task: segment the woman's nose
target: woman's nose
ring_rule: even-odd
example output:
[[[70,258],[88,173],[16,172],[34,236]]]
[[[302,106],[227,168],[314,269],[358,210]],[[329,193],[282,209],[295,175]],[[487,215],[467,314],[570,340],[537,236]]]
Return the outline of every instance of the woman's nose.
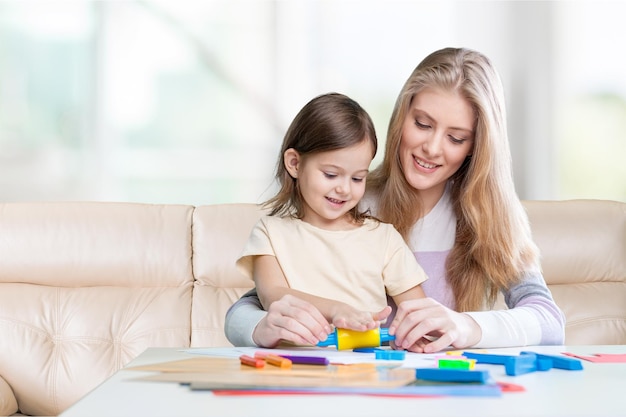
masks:
[[[423,149],[428,155],[433,156],[437,156],[441,153],[442,149],[443,139],[444,139],[443,135],[435,131],[423,144]]]

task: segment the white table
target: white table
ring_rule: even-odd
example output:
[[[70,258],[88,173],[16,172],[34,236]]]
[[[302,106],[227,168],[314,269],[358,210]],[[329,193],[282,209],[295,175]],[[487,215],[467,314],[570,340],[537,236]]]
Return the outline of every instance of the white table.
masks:
[[[377,417],[426,416],[579,416],[626,416],[626,363],[595,363],[583,361],[584,371],[570,371],[555,369],[512,377],[506,376],[503,365],[483,365],[496,380],[523,385],[527,391],[505,393],[500,397],[469,397],[401,398],[349,395],[216,396],[209,391],[192,391],[186,386],[175,383],[140,381],[133,380],[152,373],[122,369],[59,416],[65,417],[104,416],[108,417],[123,416],[207,416],[250,417],[259,416],[284,417],[305,416],[318,417],[341,416]],[[626,353],[626,346],[537,346],[512,349],[489,349],[488,353],[517,354],[522,350],[548,354],[567,352],[590,355],[596,353]],[[188,352],[170,348],[149,348],[127,366],[145,365],[193,357]]]

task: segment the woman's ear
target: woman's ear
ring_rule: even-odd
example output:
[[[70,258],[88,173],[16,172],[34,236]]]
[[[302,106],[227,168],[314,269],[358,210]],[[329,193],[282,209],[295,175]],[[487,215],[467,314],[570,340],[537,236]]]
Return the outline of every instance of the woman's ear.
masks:
[[[298,171],[300,164],[300,155],[294,148],[289,148],[284,152],[283,159],[284,165],[286,169],[290,175],[294,179],[298,177]]]

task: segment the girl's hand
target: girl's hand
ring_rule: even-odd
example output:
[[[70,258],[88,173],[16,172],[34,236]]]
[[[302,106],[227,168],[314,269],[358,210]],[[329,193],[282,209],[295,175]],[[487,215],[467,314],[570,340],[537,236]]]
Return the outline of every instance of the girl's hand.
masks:
[[[379,327],[382,321],[386,319],[392,311],[391,307],[387,306],[378,312],[366,312],[358,310],[344,303],[339,303],[333,308],[332,319],[332,323],[335,327],[359,331],[364,331],[373,329]]]
[[[287,341],[299,345],[315,345],[320,341],[326,340],[328,335],[333,329],[317,308],[308,302],[292,295],[286,295],[270,304],[267,315],[257,324],[252,336],[255,343],[261,347],[276,347],[281,341]]]
[[[389,333],[395,336],[394,347],[420,353],[430,353],[439,351],[451,346],[458,349],[466,348],[475,344],[480,340],[482,332],[479,326],[469,315],[456,312],[444,306],[431,298],[421,298],[402,302],[398,307],[395,317],[389,328]]]

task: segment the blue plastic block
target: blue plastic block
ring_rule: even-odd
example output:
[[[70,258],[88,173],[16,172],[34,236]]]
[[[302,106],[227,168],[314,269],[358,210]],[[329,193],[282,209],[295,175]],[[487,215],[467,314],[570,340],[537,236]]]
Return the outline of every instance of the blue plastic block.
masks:
[[[553,368],[553,361],[549,359],[537,357],[536,362],[537,371],[546,371]]]
[[[505,371],[507,375],[512,376],[516,376],[537,371],[537,358],[535,354],[528,353],[517,356],[508,357],[505,363]]]
[[[505,366],[506,375],[515,376],[539,370],[549,370],[553,365],[552,363],[547,361],[543,358],[540,359],[534,352],[523,352],[519,355],[506,355],[490,354],[467,352],[463,352],[463,356],[466,356],[467,358],[476,359],[477,363],[490,364],[499,364]]]
[[[490,378],[489,371],[485,370],[462,370],[452,369],[430,368],[416,368],[416,378],[425,380],[445,382],[477,382],[484,383],[488,382]]]
[[[406,356],[406,352],[401,350],[384,350],[380,349],[375,351],[375,358],[377,359],[388,360],[404,360]]]
[[[531,352],[520,352],[523,354],[535,354],[538,360],[551,360],[553,368],[568,370],[582,370],[583,368],[582,361],[578,359],[563,356],[542,354]]]
[[[468,352],[463,352],[463,356],[469,359],[475,359],[476,363],[491,364],[497,364],[504,365],[509,358],[515,358],[518,356],[506,355],[491,354]]]
[[[354,347],[353,352],[364,353],[373,353],[383,350],[379,348],[367,347],[363,347],[365,348],[355,348]]]

